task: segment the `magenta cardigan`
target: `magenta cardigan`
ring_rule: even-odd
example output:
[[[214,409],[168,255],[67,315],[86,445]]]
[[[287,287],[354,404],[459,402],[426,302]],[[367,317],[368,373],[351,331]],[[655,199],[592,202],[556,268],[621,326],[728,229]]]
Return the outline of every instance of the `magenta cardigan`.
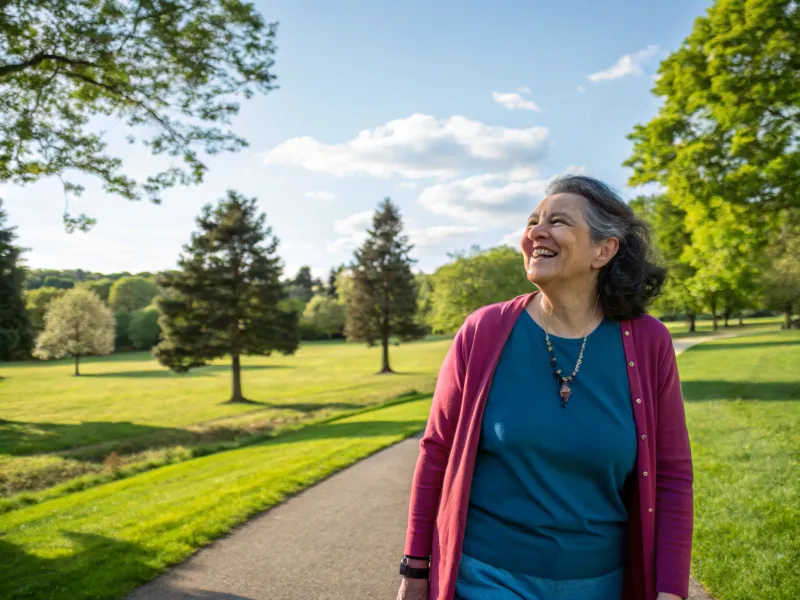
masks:
[[[631,477],[624,493],[630,517],[628,556],[622,600],[654,600],[660,591],[687,598],[693,525],[693,477],[690,449],[675,355],[669,332],[661,322],[647,315],[621,323],[623,345],[627,363],[632,405],[639,444],[637,460],[637,477]],[[420,453],[413,479],[405,553],[414,556],[431,556],[430,600],[453,600],[462,547],[473,471],[480,436],[482,415],[493,374],[505,343],[517,319],[535,293],[483,308],[470,315],[457,334],[440,370],[427,427],[420,444]]]

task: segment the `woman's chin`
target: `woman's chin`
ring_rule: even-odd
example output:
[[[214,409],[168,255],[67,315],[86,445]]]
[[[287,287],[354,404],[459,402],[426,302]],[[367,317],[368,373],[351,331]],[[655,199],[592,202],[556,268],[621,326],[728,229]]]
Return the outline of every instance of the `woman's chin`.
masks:
[[[527,270],[527,277],[528,281],[538,287],[545,285],[554,278],[554,273],[547,273],[547,271],[543,269],[532,268]]]

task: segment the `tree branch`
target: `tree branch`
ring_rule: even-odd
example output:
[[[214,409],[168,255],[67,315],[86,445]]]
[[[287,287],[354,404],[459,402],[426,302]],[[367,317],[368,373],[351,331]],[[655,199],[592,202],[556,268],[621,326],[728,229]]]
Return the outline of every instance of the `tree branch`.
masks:
[[[88,66],[96,66],[92,62],[69,58],[64,56],[44,53],[38,53],[26,61],[14,64],[0,66],[0,77],[10,75],[38,65],[47,60],[51,60],[65,64],[71,65]]]

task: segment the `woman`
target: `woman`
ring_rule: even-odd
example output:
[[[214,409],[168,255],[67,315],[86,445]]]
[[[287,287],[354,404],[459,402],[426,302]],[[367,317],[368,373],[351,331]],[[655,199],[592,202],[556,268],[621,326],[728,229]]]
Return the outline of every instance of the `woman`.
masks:
[[[674,600],[687,597],[693,520],[692,465],[676,362],[669,332],[659,321],[645,314],[646,303],[659,293],[666,271],[649,261],[649,230],[608,186],[587,176],[566,176],[555,180],[530,218],[520,243],[528,278],[540,291],[478,310],[468,318],[456,336],[441,369],[413,481],[399,600]]]

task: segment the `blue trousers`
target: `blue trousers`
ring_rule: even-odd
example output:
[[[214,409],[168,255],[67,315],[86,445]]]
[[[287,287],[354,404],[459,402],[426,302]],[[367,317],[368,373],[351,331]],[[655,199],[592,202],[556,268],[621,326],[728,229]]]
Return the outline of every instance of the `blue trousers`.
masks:
[[[552,580],[514,573],[489,565],[471,557],[464,555],[461,559],[456,587],[455,600],[620,600],[622,594],[623,578],[623,569],[595,578],[569,580]]]

